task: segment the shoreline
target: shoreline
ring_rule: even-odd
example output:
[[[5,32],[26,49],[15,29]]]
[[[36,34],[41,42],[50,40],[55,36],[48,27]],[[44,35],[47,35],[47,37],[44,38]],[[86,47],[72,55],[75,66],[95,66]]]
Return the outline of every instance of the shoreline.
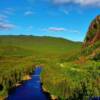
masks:
[[[13,90],[21,86],[27,81],[32,79],[32,76],[30,75],[27,75],[23,76],[21,81],[17,83],[8,91],[8,95],[4,97],[0,97],[0,100],[7,100],[7,99],[9,95],[10,94],[14,91]],[[48,99],[49,100],[59,100],[54,98],[56,96],[51,95],[47,90],[43,88],[43,84],[41,80],[40,78],[40,82],[42,91]],[[33,74],[34,74],[34,73],[33,72]]]
[[[47,89],[43,87],[43,83],[42,85],[42,89],[45,94],[49,97],[49,100],[59,100],[58,97],[52,94],[50,94],[50,93]]]
[[[22,85],[23,85],[24,82],[30,80],[31,78],[32,80],[31,75],[26,75],[24,76],[23,76],[22,80],[16,83],[8,92],[8,94],[7,96],[2,96],[1,95],[0,100],[7,100],[8,95],[14,90],[16,88]]]
[[[7,100],[7,98],[10,93],[12,93],[15,88],[19,87],[24,84],[24,82],[32,79],[31,75],[26,75],[24,76],[23,76],[22,80],[14,85],[8,92],[8,94],[7,96],[3,97],[1,95],[0,100]],[[51,94],[50,93],[47,89],[43,87],[43,84],[40,78],[41,89],[42,87],[42,92],[47,96],[48,100],[58,100],[58,97]]]

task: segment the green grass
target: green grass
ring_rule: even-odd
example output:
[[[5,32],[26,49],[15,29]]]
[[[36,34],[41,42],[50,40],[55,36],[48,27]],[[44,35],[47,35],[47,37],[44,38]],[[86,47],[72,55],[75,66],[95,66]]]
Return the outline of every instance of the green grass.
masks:
[[[45,37],[37,37],[33,36],[35,37],[29,36],[1,36],[0,39],[0,55],[23,55],[21,56],[28,55],[35,55],[35,54],[46,56],[55,54],[54,55],[54,56],[56,55],[65,54],[65,52],[69,51],[75,48],[76,48],[77,51],[79,46],[80,48],[81,44],[80,46],[81,43],[74,43],[74,42],[59,38]],[[8,51],[13,51],[11,52]]]
[[[87,100],[90,98],[88,97],[100,96],[100,84],[99,86],[100,78],[100,57],[99,55],[95,58],[98,60],[92,59],[90,58],[96,56],[92,54],[95,53],[96,55],[96,50],[97,52],[98,55],[99,53],[100,55],[100,41],[99,41],[94,45],[90,46],[86,48],[84,48],[78,52],[77,51],[75,55],[69,55],[72,56],[67,58],[67,60],[65,57],[60,59],[56,59],[47,63],[44,68],[42,74],[42,79],[44,88],[45,88],[52,94],[58,96],[61,100],[65,99],[64,100]]]
[[[49,61],[50,63],[53,59],[57,59],[70,56],[70,54],[75,54],[74,50],[73,50],[74,48],[77,53],[79,51],[81,47],[81,43],[77,42],[77,43],[67,40],[60,38],[46,37],[28,36],[0,36],[0,88],[0,96],[5,96],[7,95],[9,90],[18,82],[22,80],[22,77],[26,75],[31,73],[36,65],[41,65],[48,64]]]
[[[88,99],[90,95],[91,96],[100,96],[100,86],[98,82],[100,81],[99,79],[100,73],[100,62],[90,61],[87,62],[83,64],[77,64],[73,62],[69,62],[61,63],[61,64],[56,61],[53,61],[46,65],[45,66],[42,73],[42,79],[44,88],[45,88],[52,94],[57,96],[62,100],[62,99],[66,100],[65,99],[71,100],[75,99],[73,100],[82,100],[86,98]]]
[[[0,87],[4,87],[0,89],[0,95],[3,96],[7,95],[10,88],[11,89],[18,82],[22,80],[22,77],[28,74],[32,73],[36,65],[41,65],[43,66],[43,70],[41,74],[41,78],[43,83],[43,87],[46,88],[49,93],[59,97],[62,100],[66,100],[64,99],[71,100],[86,100],[91,96],[100,96],[100,85],[98,84],[100,80],[99,75],[100,77],[100,59],[99,54],[100,54],[98,50],[100,47],[100,42],[99,42],[92,46],[90,46],[84,49],[82,47],[82,43],[78,42],[74,42],[64,39],[60,38],[46,37],[26,36],[0,36]],[[95,56],[91,54],[95,52]]]

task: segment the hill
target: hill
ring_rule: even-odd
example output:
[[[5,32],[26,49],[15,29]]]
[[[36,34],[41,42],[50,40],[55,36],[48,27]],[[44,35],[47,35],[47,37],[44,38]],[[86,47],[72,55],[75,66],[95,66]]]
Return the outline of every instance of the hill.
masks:
[[[98,15],[91,23],[89,27],[88,32],[87,32],[85,40],[83,44],[84,49],[82,51],[82,55],[86,56],[90,59],[92,59],[100,61],[100,15]]]
[[[5,56],[9,55],[7,56],[17,56],[15,55],[23,56],[40,55],[45,56],[45,55],[49,56],[47,55],[53,55],[60,56],[58,55],[63,54],[69,52],[75,48],[78,50],[78,46],[79,48],[81,47],[81,43],[78,43],[77,41],[77,43],[67,40],[61,38],[45,37],[28,36],[27,36],[0,36],[0,55],[2,56],[6,55]]]
[[[85,40],[84,47],[86,45],[93,44],[98,41],[100,41],[100,15],[98,15],[91,23],[88,30]]]
[[[23,77],[30,74],[34,69],[36,65],[46,64],[48,65],[52,60],[56,60],[59,61],[58,59],[66,57],[66,58],[71,55],[73,55],[77,52],[80,51],[81,45],[81,43],[77,42],[76,43],[71,41],[60,38],[46,37],[28,36],[0,36],[0,96],[4,96],[4,97],[8,95],[9,90],[17,84],[15,83],[17,83],[23,80]]]

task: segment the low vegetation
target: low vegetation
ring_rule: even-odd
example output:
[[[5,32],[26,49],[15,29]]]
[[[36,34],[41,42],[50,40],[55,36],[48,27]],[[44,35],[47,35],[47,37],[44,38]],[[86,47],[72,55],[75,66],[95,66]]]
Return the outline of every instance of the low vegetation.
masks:
[[[43,70],[42,75],[43,86],[53,95],[57,96],[59,100],[89,100],[89,98],[99,97],[100,95],[100,58],[100,16],[97,16],[91,24],[89,28],[89,30],[85,39],[85,42],[81,45],[83,45],[79,51],[77,53],[75,49],[71,54],[70,52],[70,56],[61,56],[60,59],[55,59],[52,61],[48,61],[48,64],[46,64]],[[75,52],[74,54],[72,53]]]
[[[34,70],[35,66],[43,66],[43,70],[41,74],[41,78],[43,83],[43,87],[51,94],[57,97],[62,100],[83,100],[81,99],[87,100],[89,97],[100,96],[100,85],[97,83],[100,83],[100,43],[99,41],[94,44],[83,49],[82,47],[82,43],[65,40],[60,38],[44,37],[23,36],[1,36],[0,39],[0,96],[4,97],[8,95],[9,90],[16,85],[16,83],[20,82],[22,81],[24,76],[31,74]]]
[[[46,65],[50,66],[49,68],[52,68],[51,63],[51,62],[56,60],[59,64],[59,62],[62,58],[62,62],[64,57],[65,58],[66,58],[71,55],[70,54],[74,55],[76,52],[80,51],[81,45],[81,43],[77,42],[75,43],[71,41],[60,38],[44,37],[26,36],[0,36],[0,96],[3,97],[7,96],[10,89],[14,87],[16,84],[17,83],[22,81],[24,76],[31,74],[34,70],[35,66],[38,65],[44,66],[43,70],[44,69],[45,70],[46,66],[48,68]],[[54,66],[57,67],[59,66]],[[50,71],[49,69],[48,72]],[[45,84],[46,80],[44,83]],[[52,89],[52,84],[51,87]],[[44,71],[42,72],[44,73]]]
[[[78,60],[75,61],[58,63],[58,61],[53,61],[48,64],[49,65],[44,65],[47,67],[44,67],[42,74],[42,79],[44,88],[45,88],[52,94],[58,96],[61,100],[65,99],[70,100],[87,100],[90,98],[88,97],[100,96],[100,84],[99,86],[100,78],[100,62],[94,61],[95,60],[90,60],[84,61],[84,63]]]

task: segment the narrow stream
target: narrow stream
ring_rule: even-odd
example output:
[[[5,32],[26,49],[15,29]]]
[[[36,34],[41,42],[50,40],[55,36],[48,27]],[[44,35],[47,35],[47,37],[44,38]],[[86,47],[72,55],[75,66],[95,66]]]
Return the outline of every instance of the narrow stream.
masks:
[[[38,66],[35,70],[35,71],[32,76],[32,79],[25,82],[25,83],[13,90],[14,91],[10,94],[9,95],[7,99],[8,100],[50,100],[48,98],[42,90],[42,88],[40,78],[40,74],[42,69],[39,67]]]

